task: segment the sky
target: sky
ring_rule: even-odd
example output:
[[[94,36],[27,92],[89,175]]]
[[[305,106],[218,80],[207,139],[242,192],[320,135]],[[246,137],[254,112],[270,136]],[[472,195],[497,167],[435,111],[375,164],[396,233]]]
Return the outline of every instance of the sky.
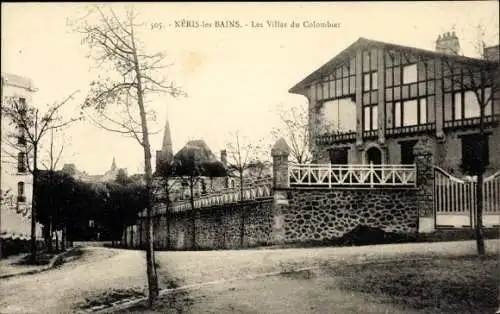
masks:
[[[152,152],[161,148],[162,134],[161,130],[167,117],[170,123],[174,152],[181,149],[188,140],[203,139],[217,156],[233,138],[231,134],[238,131],[252,141],[262,139],[271,144],[270,130],[279,124],[278,107],[307,106],[306,98],[288,93],[291,87],[361,37],[432,50],[439,34],[454,30],[459,38],[463,55],[476,56],[472,43],[477,36],[476,25],[480,24],[486,27],[484,39],[487,45],[498,45],[499,5],[497,1],[473,2],[408,2],[276,3],[133,3],[134,8],[144,25],[139,33],[149,52],[165,51],[172,66],[164,73],[187,93],[188,98],[157,97],[149,106],[157,113],[157,120],[149,128],[159,132],[151,136]],[[81,35],[72,31],[67,22],[85,12],[85,3],[2,3],[1,46],[1,71],[31,77],[38,91],[34,96],[36,104],[52,104],[77,91],[76,95],[67,105],[64,114],[70,116],[77,113],[93,75],[88,69],[94,64],[86,57],[88,50],[81,42]],[[143,172],[144,159],[142,149],[134,139],[100,129],[86,120],[75,124],[57,135],[59,142],[64,142],[64,149],[60,163],[74,163],[79,169],[95,175],[109,170],[113,157],[119,167],[127,168],[129,174]],[[224,20],[238,21],[244,26],[240,28],[174,28],[175,21],[183,20],[212,22]],[[335,28],[305,28],[303,24],[311,21],[341,23]],[[285,23],[298,22],[300,27],[268,27],[267,21]],[[118,13],[126,4],[114,3]],[[259,23],[262,27],[250,27]]]

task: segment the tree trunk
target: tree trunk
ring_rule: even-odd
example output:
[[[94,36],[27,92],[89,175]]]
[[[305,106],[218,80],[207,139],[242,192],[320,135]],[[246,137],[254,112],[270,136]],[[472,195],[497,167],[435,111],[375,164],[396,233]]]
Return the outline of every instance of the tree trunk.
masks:
[[[488,139],[485,139],[484,124],[484,113],[485,105],[480,105],[480,135],[479,144],[480,164],[477,173],[476,200],[477,205],[476,216],[476,224],[475,228],[476,240],[478,254],[480,257],[484,257],[485,253],[484,237],[482,227],[483,229],[483,186],[484,176],[486,165],[486,160],[484,160],[485,142]],[[482,92],[482,98],[484,101],[484,89]]]
[[[244,200],[243,176],[243,172],[241,170],[239,174],[240,176],[240,208],[241,214],[240,233],[240,247],[242,248],[244,247],[245,227],[245,212],[243,204]]]
[[[61,249],[62,251],[66,250],[66,226],[65,223],[62,229],[61,244]]]
[[[485,248],[483,230],[483,190],[483,173],[479,173],[477,176],[476,197],[477,210],[476,211],[476,219],[475,230],[477,249],[478,255],[483,258],[485,254]]]
[[[49,252],[51,252],[53,251],[52,234],[53,236],[52,223],[52,216],[50,216],[49,219],[48,237],[48,241],[47,246]]]
[[[192,248],[195,249],[196,249],[197,245],[196,244],[196,212],[194,204],[194,183],[192,178],[190,178],[190,201],[192,212]]]
[[[36,161],[37,155],[37,149],[35,145],[34,152],[34,157],[33,180],[32,198],[31,215],[31,236],[30,251],[31,253],[30,258],[32,263],[36,263],[36,248],[37,250],[36,243],[36,199],[38,182],[38,173]]]
[[[147,236],[146,267],[148,282],[148,304],[151,309],[158,294],[158,282],[155,263],[153,239],[154,235],[152,220],[152,177],[151,154],[151,150],[148,131],[147,122],[144,104],[141,72],[135,44],[133,29],[132,27],[131,38],[133,47],[134,69],[136,74],[138,103],[141,121],[142,137],[144,156],[145,180],[147,193],[146,222]]]
[[[167,187],[166,196],[165,212],[166,228],[166,249],[169,250],[170,248],[170,217],[169,213],[170,207],[170,198],[169,193],[170,189],[171,188]],[[167,184],[168,186],[168,182],[167,180]]]
[[[59,251],[59,239],[58,232],[56,229],[55,234],[55,236],[56,240],[55,238],[56,244],[56,252]]]

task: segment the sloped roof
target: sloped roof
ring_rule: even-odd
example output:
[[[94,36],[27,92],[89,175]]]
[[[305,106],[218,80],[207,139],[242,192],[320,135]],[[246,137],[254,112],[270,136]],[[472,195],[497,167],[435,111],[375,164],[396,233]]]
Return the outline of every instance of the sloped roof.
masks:
[[[184,147],[175,154],[174,158],[179,159],[185,159],[194,154],[195,160],[200,163],[213,162],[218,162],[217,158],[207,145],[204,140],[191,140],[186,143]]]
[[[476,64],[490,64],[494,65],[497,64],[493,61],[485,60],[449,54],[418,48],[390,43],[360,37],[360,38],[326,63],[320,67],[290,89],[289,88],[289,93],[298,94],[302,94],[304,88],[305,88],[315,81],[330,73],[332,69],[336,67],[339,63],[344,62],[346,58],[352,56],[355,51],[365,48],[381,47],[412,52],[416,54],[433,58],[444,58],[456,60],[458,62],[466,62]]]
[[[31,78],[26,77],[10,73],[2,72],[1,75],[2,79],[2,83],[9,86],[13,86],[26,89],[26,90],[31,91],[37,91],[37,90],[33,85]]]

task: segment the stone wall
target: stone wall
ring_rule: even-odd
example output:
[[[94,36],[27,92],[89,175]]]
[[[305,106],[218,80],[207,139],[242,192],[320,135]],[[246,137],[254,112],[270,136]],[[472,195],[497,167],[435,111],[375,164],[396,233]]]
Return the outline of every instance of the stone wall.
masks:
[[[288,188],[288,160],[289,150],[285,141],[279,140],[272,149],[273,163],[273,197],[265,199],[246,201],[242,203],[220,205],[170,214],[169,216],[155,219],[155,249],[187,250],[198,249],[231,249],[283,243],[334,240],[340,238],[360,225],[378,229],[391,233],[410,234],[420,232],[432,232],[434,228],[433,201],[433,141],[427,138],[421,138],[414,149],[417,172],[416,177],[417,187],[355,188],[318,189],[310,188]],[[141,243],[146,243],[144,228],[139,225],[136,234],[130,236],[135,242],[138,237]]]
[[[222,249],[233,249],[285,243],[332,240],[341,237],[358,226],[365,226],[382,229],[387,232],[407,234],[416,233],[418,228],[421,190],[415,189],[288,189],[275,192],[275,196],[280,195],[281,201],[271,199],[206,208],[194,212],[189,211],[171,214],[168,220],[168,226],[161,224],[155,224],[155,248],[161,250]],[[141,239],[145,244],[145,233]],[[193,240],[193,230],[197,236]],[[162,217],[159,221],[166,221]]]
[[[155,249],[162,250],[170,249],[175,250],[200,249],[232,249],[244,247],[251,247],[269,244],[273,221],[272,207],[273,199],[264,199],[235,204],[230,204],[205,208],[200,210],[172,213],[168,218],[163,215],[155,216],[154,243]],[[138,226],[134,226],[135,235],[131,232],[132,228],[130,226],[126,234],[127,246],[135,247],[139,246]],[[143,222],[142,243],[146,242],[145,226]],[[192,238],[195,231],[195,239]]]
[[[381,229],[387,232],[406,233],[413,233],[417,232],[418,215],[417,194],[415,189],[398,190],[394,189],[369,189],[363,190],[357,189],[333,190],[295,189],[289,191],[289,205],[287,210],[283,212],[284,220],[284,242],[298,242],[314,240],[327,240],[341,237],[356,227],[362,225]]]

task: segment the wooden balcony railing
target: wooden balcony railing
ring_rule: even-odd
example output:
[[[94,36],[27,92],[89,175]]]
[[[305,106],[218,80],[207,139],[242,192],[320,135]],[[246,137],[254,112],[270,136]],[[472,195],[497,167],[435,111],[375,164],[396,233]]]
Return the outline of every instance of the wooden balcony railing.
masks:
[[[406,126],[391,128],[387,128],[386,131],[386,136],[397,136],[402,134],[417,133],[422,133],[432,131],[436,130],[435,129],[435,123],[429,123],[425,124],[415,125],[410,126]]]
[[[327,134],[321,135],[316,138],[316,144],[318,145],[322,145],[341,142],[345,142],[354,141],[356,138],[356,132],[347,132],[345,133],[339,133]]]
[[[461,120],[446,121],[444,122],[444,126],[445,128],[449,128],[468,127],[479,126],[480,122],[480,118],[478,117],[474,117],[476,118],[459,119]],[[485,116],[483,121],[487,125],[489,125],[500,122],[500,114],[495,114],[497,115],[493,115]]]
[[[352,164],[348,165],[324,164],[301,164],[297,165],[290,165],[288,171],[289,187],[309,187],[322,188],[345,187],[367,187],[371,188],[378,187],[416,187],[416,165],[380,165],[368,164],[356,165]]]

